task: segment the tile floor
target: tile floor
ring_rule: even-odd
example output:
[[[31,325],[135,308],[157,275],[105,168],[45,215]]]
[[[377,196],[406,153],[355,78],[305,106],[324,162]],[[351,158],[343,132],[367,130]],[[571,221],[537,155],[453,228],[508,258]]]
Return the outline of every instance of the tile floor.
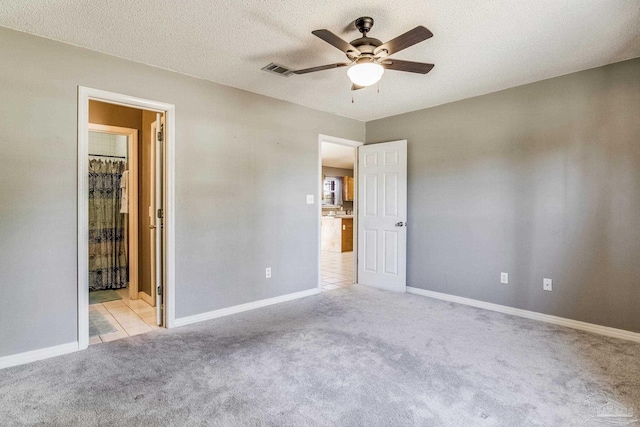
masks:
[[[94,310],[99,312],[116,328],[116,332],[98,336],[90,337],[90,345],[106,342],[144,333],[159,328],[156,324],[156,309],[141,299],[135,300],[129,300],[129,289],[120,289],[116,291],[122,298],[121,300],[111,301],[98,304],[93,304],[89,306],[90,312]]]
[[[334,290],[345,286],[349,286],[353,284],[353,252],[333,253],[335,252],[322,251],[321,260],[322,290],[327,291]]]

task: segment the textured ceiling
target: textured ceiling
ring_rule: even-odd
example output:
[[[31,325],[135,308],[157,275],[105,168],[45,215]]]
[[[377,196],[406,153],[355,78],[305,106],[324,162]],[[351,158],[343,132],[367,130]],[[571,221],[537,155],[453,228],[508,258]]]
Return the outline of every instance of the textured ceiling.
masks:
[[[521,0],[517,1],[419,0],[367,0],[355,2],[340,0],[271,0],[185,0],[178,2],[163,0],[49,0],[45,1],[3,0],[0,4],[0,25],[87,48],[364,121],[428,107],[640,56],[640,0]],[[363,14],[376,19],[370,36],[386,41],[418,25],[424,25],[434,33],[433,38],[399,53],[394,58],[436,63],[434,70],[425,76],[391,71],[385,73],[379,86],[352,93],[345,68],[285,78],[259,70],[271,61],[295,68],[303,68],[346,60],[342,53],[311,34],[312,30],[326,28],[350,41],[360,35],[350,23]]]
[[[354,169],[355,155],[355,151],[353,147],[346,146],[325,142],[323,142],[321,150],[322,166],[332,167],[346,169]]]

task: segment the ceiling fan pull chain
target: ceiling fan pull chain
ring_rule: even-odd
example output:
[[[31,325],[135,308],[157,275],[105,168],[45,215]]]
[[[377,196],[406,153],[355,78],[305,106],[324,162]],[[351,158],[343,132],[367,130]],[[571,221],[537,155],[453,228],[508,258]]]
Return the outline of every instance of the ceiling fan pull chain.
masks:
[[[351,101],[353,105],[354,103],[354,98],[352,95],[352,100]]]

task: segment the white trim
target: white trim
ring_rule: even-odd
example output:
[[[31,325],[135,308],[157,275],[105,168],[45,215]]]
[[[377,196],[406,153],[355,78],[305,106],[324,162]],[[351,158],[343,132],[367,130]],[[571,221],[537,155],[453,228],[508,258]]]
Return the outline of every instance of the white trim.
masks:
[[[340,145],[352,147],[356,147],[364,145],[364,142],[337,137],[321,134],[319,134],[319,140],[322,142],[326,142],[335,144]]]
[[[318,276],[317,280],[319,289],[322,284],[321,278],[322,274],[321,269],[321,259],[322,255],[321,242],[322,236],[321,232],[322,212],[323,178],[322,169],[322,143],[325,142],[354,148],[354,184],[353,221],[354,236],[353,249],[354,266],[353,271],[353,284],[358,282],[357,273],[358,267],[357,231],[358,221],[357,217],[358,201],[358,147],[363,146],[364,142],[357,141],[348,139],[319,134],[318,147],[318,170],[317,174],[319,182],[319,193],[317,198],[318,208]]]
[[[78,250],[77,254],[78,262],[77,270],[78,290],[78,350],[89,348],[89,323],[88,318],[89,314],[88,265],[88,162],[88,135],[89,113],[89,89],[80,86],[78,90],[78,170],[77,174],[78,184],[78,215],[78,230]]]
[[[164,224],[165,228],[165,281],[166,289],[164,297],[165,316],[165,320],[164,324],[166,328],[171,328],[175,326],[175,213],[175,115],[175,106],[171,105],[165,110],[165,169],[166,173],[165,178],[165,189],[166,205],[164,206],[166,215]]]
[[[462,304],[488,310],[553,324],[606,336],[640,343],[640,333],[633,332],[565,318],[516,308],[447,294],[407,286],[407,292],[436,299]]]
[[[166,248],[165,259],[166,295],[165,310],[166,328],[174,327],[175,305],[175,189],[175,105],[79,86],[78,92],[78,255],[78,349],[82,350],[87,348],[89,344],[88,305],[88,233],[88,177],[86,172],[88,168],[88,144],[89,100],[93,100],[164,113],[166,126],[167,172],[165,179],[167,204],[165,208],[165,226]]]
[[[174,323],[174,327],[178,327],[213,319],[239,313],[267,306],[310,296],[315,295],[320,293],[320,289],[314,288],[309,290],[293,293],[271,298],[256,301],[216,310],[182,318],[175,319]]]
[[[157,216],[150,213],[156,212],[156,193],[155,189],[156,181],[156,175],[155,171],[156,167],[157,141],[157,119],[150,124],[150,140],[146,142],[150,148],[149,165],[148,186],[147,190],[150,196],[148,209],[149,227],[148,233],[146,237],[150,248],[154,248],[150,251],[148,260],[150,267],[150,291],[149,295],[151,299],[149,303],[151,306],[156,308],[156,318],[158,315],[158,309],[156,306],[157,288],[156,283],[156,250],[155,252],[156,244]]]
[[[16,366],[61,355],[75,352],[79,350],[78,342],[73,342],[65,344],[25,352],[2,357],[0,357],[0,369]]]

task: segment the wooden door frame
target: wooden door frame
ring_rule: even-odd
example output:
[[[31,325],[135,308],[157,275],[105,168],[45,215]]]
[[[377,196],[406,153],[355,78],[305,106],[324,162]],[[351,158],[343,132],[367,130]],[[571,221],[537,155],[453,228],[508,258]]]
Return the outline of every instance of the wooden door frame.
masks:
[[[175,105],[81,86],[78,86],[78,185],[77,189],[78,211],[78,253],[78,272],[77,315],[78,320],[77,339],[79,351],[88,348],[89,342],[88,237],[88,150],[89,99],[102,102],[163,113],[165,117],[165,157],[166,173],[164,178],[165,214],[164,231],[165,253],[164,272],[165,298],[164,323],[168,329],[175,325]]]
[[[126,136],[128,152],[127,158],[129,175],[128,192],[128,215],[129,223],[127,249],[129,272],[129,293],[130,299],[138,299],[139,273],[138,246],[138,221],[139,217],[138,194],[138,152],[139,142],[137,129],[91,123],[88,123],[88,131],[91,131]]]
[[[321,240],[322,202],[323,181],[322,166],[322,144],[325,142],[354,148],[354,179],[353,224],[354,230],[357,230],[358,220],[358,177],[358,147],[363,146],[364,142],[357,141],[348,139],[319,134],[318,145],[318,169],[317,174],[319,182],[318,186],[319,194],[317,198],[318,202],[317,218],[318,234],[318,288],[322,287],[322,264],[321,266],[322,250]],[[353,255],[354,266],[353,271],[353,283],[358,284],[358,259],[357,232],[354,232]]]

